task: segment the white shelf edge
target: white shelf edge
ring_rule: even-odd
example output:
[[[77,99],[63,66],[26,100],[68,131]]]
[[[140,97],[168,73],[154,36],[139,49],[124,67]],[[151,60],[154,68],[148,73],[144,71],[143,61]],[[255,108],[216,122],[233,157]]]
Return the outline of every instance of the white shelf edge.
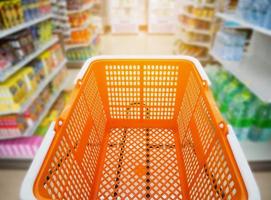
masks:
[[[209,60],[209,57],[208,56],[202,57],[198,57],[190,54],[190,55],[189,54],[185,54],[178,51],[179,50],[174,50],[173,54],[174,53],[176,55],[183,55],[187,56],[191,56],[195,58],[201,62],[205,62]]]
[[[81,26],[75,27],[71,27],[70,30],[71,32],[74,31],[80,30],[86,28],[91,24],[92,20],[90,19],[86,20]]]
[[[184,42],[184,43],[189,44],[195,46],[206,47],[204,48],[210,49],[211,44],[204,42],[200,42],[190,41],[184,36],[181,34],[177,36],[179,37],[178,38]],[[211,43],[211,41],[209,42]]]
[[[90,46],[96,38],[98,35],[97,33],[94,33],[90,40],[91,41],[85,42],[87,43],[72,44],[66,44],[65,47],[65,51],[69,50],[70,49],[84,47]]]
[[[68,60],[67,63],[68,64],[84,64],[84,62],[88,59],[84,60],[80,60],[72,61]]]
[[[59,38],[55,37],[53,39],[37,48],[37,50],[18,63],[14,66],[2,71],[0,77],[0,82],[3,82],[12,75],[20,69],[30,62],[48,48],[56,43],[57,43],[58,39]]]
[[[61,62],[58,67],[51,72],[39,85],[39,86],[36,90],[26,101],[21,107],[18,111],[4,112],[0,112],[0,116],[3,115],[12,114],[16,114],[23,113],[32,103],[39,95],[44,89],[58,73],[64,66],[65,68],[66,60],[65,60]]]
[[[258,58],[254,58],[245,56],[242,61],[227,61],[222,59],[212,51],[210,51],[210,55],[211,55],[220,63],[221,63],[226,70],[233,75],[241,82],[254,94],[260,99],[265,102],[271,103],[271,98],[270,87],[271,77],[269,76],[271,73],[271,68],[266,69],[270,71],[261,71],[263,70],[267,70],[261,67],[256,67],[256,66],[267,65],[261,61],[256,59]],[[252,62],[257,62],[257,65],[256,65]]]
[[[37,24],[48,19],[52,17],[52,14],[48,14],[46,15],[33,20],[26,22],[23,23],[14,27],[8,29],[0,30],[0,38],[2,38],[19,31],[29,27],[33,25]]]
[[[270,154],[271,148],[271,141],[266,142],[262,142],[244,141],[240,141],[241,146],[244,152],[246,157],[249,162],[262,162],[271,161],[271,152]]]
[[[66,87],[69,80],[67,77],[63,82],[59,88],[50,98],[43,111],[39,117],[34,123],[31,127],[30,125],[29,127],[21,136],[7,137],[1,137],[0,140],[10,139],[17,138],[22,138],[32,136],[39,125],[47,114],[50,109],[61,93]],[[0,159],[19,159],[16,157],[0,157]],[[21,158],[22,160],[27,159],[32,159],[30,158]]]
[[[216,16],[224,20],[232,21],[237,23],[245,27],[249,28],[266,35],[271,36],[271,30],[268,29],[263,27],[258,26],[246,21],[247,20],[242,19],[238,16],[233,14],[219,13],[217,13]]]
[[[195,7],[201,7],[212,8],[216,8],[216,5],[213,3],[202,3],[202,4],[195,2],[191,1],[193,2],[189,2],[185,1],[184,4],[186,6],[190,6],[188,5]]]
[[[82,12],[92,8],[94,5],[94,3],[92,2],[89,3],[84,5],[79,9],[73,10],[68,10],[67,13],[68,15],[73,14],[80,12]]]
[[[185,29],[186,32],[191,32],[200,34],[209,35],[209,36],[213,34],[213,32],[212,31],[202,30],[195,28],[193,28],[183,24],[180,24],[180,28],[183,29]]]
[[[190,18],[191,18],[203,21],[209,22],[213,22],[214,20],[214,18],[210,18],[200,17],[194,15],[186,12],[187,11],[184,11],[179,14],[189,17]]]
[[[217,55],[212,49],[209,53],[212,57],[213,56],[214,59],[218,61],[218,62],[224,66],[228,66],[229,65],[238,67],[239,63],[240,65],[240,60],[239,62],[237,61],[230,61],[224,60]]]

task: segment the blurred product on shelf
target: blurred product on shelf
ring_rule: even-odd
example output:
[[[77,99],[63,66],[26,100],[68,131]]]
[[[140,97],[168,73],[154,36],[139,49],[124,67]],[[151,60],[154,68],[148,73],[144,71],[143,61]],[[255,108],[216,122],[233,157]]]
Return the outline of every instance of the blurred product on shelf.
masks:
[[[219,57],[224,60],[231,61],[241,61],[243,57],[244,51],[244,50],[248,36],[247,32],[243,32],[232,30],[222,30],[217,33],[217,34],[212,51]]]
[[[183,31],[182,35],[185,39],[186,38],[187,41],[196,42],[205,42],[203,43],[207,42],[206,43],[210,42],[211,38],[210,36],[201,34],[195,33],[184,31]]]
[[[61,49],[60,45],[56,44],[43,53],[34,60],[28,65],[20,70],[16,73],[10,78],[4,82],[0,83],[0,112],[11,111],[15,111],[19,109],[31,95],[35,91],[37,87],[46,77],[50,75],[50,73],[64,61],[64,56]]]
[[[1,40],[0,39],[0,72],[3,70],[8,68],[23,60],[29,55],[40,48],[41,45],[52,39],[52,26],[51,21],[46,21],[34,26],[30,27],[30,28],[14,34],[8,36]]]
[[[207,53],[206,48],[194,46],[188,45],[184,43],[179,40],[180,41],[176,41],[177,49],[178,54],[180,54],[192,56],[198,58],[200,61],[203,57],[204,58],[208,56]]]
[[[271,104],[265,103],[263,102],[253,94],[240,82],[232,75],[226,71],[220,68],[216,67],[210,67],[206,69],[212,84],[212,88],[214,96],[217,102],[219,108],[223,115],[229,122],[233,127],[237,136],[241,140],[264,141],[271,140]]]
[[[67,41],[68,44],[85,43],[91,40],[92,34],[93,34],[90,28],[91,27],[88,27],[80,30],[72,31],[70,37]]]
[[[40,124],[35,132],[35,135],[27,137],[12,139],[4,140],[0,140],[0,158],[33,158],[36,152],[41,144],[43,137],[47,131],[52,121],[54,121],[60,114],[68,102],[70,96],[70,92],[62,92],[58,99],[57,99],[52,107],[46,116]],[[45,106],[46,99],[50,98],[50,87],[47,87],[41,95],[33,104],[24,115],[12,115],[4,116],[0,118],[0,136],[4,136],[15,137],[21,136],[26,131],[29,126],[32,126],[39,117]]]
[[[0,158],[5,158],[9,159],[11,158],[26,159],[30,159],[34,157],[36,155],[35,154],[40,146],[43,138],[40,136],[32,136],[30,137],[24,138],[10,139],[8,140],[0,141]]]
[[[0,4],[0,29],[8,29],[28,21],[34,20],[38,17],[40,17],[50,13],[51,11],[51,5],[49,0],[11,0],[9,1],[1,1]]]
[[[271,1],[269,0],[239,0],[238,6],[237,9],[237,13],[244,19],[256,25],[270,29],[271,29]]]
[[[46,87],[39,95],[22,114],[10,115],[4,115],[0,116],[0,139],[5,138],[17,137],[22,136],[28,136],[30,135],[25,135],[26,130],[30,129],[36,124],[40,117],[42,113],[46,111],[46,107],[49,100],[53,95],[59,91],[59,88],[61,84],[67,76],[67,72],[66,68],[63,68],[54,79]],[[19,94],[22,95],[23,97],[23,94]]]
[[[69,49],[66,52],[66,54],[68,61],[79,62],[85,61],[87,59],[93,56],[98,55],[99,51],[100,38],[98,34],[95,39],[92,41],[91,45],[85,47],[81,47]]]
[[[198,17],[198,19],[209,19],[211,20],[214,16],[215,12],[213,8],[198,7],[192,6],[186,6],[184,9],[185,12],[183,13],[187,13],[193,15],[194,17]]]
[[[62,92],[61,94],[54,104],[50,110],[47,115],[40,124],[35,132],[36,135],[44,136],[46,133],[49,127],[52,122],[53,121],[59,116],[66,105],[69,101],[70,97],[70,92],[64,91],[66,92]]]
[[[50,85],[52,93],[53,92],[57,92],[59,89],[59,87],[64,81],[67,76],[68,70],[67,72],[67,68],[63,68],[58,74],[52,81]]]
[[[1,116],[0,119],[0,138],[2,138],[11,137],[11,138],[20,136],[23,133],[27,130],[28,126],[27,118],[22,115],[7,115],[5,116]]]
[[[92,0],[67,0],[66,3],[67,1],[67,6],[68,10],[78,10],[82,8],[83,6],[88,4],[94,1]]]
[[[89,47],[84,47],[71,49],[66,52],[66,55],[69,61],[84,61],[89,58],[95,55],[97,55],[97,51],[94,47],[88,46]]]
[[[193,4],[197,4],[202,5],[200,4],[207,5],[215,5],[216,0],[188,0],[188,2]]]
[[[180,23],[186,25],[191,28],[202,30],[210,30],[211,26],[211,24],[209,22],[197,20],[198,19],[190,18],[191,17],[181,15],[180,17],[179,15],[179,19]]]
[[[69,15],[69,22],[72,28],[73,27],[80,27],[88,22],[91,16],[91,13],[89,11],[86,11],[82,12],[76,13]]]

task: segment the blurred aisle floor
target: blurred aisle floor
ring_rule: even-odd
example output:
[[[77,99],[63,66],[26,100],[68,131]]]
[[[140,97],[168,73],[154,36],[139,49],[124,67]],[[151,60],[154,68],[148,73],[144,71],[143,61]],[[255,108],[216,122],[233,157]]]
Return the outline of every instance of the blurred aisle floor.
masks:
[[[147,35],[143,33],[138,35],[115,35],[107,34],[102,36],[101,41],[101,53],[105,55],[114,55],[118,54],[125,55],[161,55],[171,55],[173,51],[173,47],[175,38],[171,35]],[[0,169],[0,200],[14,200],[19,199],[19,192],[22,181],[25,174],[27,170],[22,170]],[[259,186],[263,200],[271,200],[271,171],[269,172],[255,172],[254,174]],[[70,70],[71,77],[75,77],[78,70]],[[73,78],[71,78],[70,85],[69,87],[72,86]]]

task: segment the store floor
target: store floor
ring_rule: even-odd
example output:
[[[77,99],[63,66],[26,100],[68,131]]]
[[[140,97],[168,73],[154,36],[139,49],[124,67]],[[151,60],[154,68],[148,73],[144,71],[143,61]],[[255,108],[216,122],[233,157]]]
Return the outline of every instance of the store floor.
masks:
[[[134,54],[149,55],[162,54],[167,55],[172,54],[173,47],[174,41],[174,37],[170,35],[147,35],[143,33],[138,35],[114,35],[108,34],[103,36],[101,40],[102,41],[101,48],[101,53],[106,55],[115,54],[130,55]],[[22,180],[25,175],[26,170],[22,170],[0,169],[0,200],[14,200],[19,198],[19,192]],[[271,171],[269,172],[254,172],[254,175],[259,186],[263,200],[271,200]],[[70,73],[73,78],[78,71],[78,70],[71,70]],[[71,77],[71,85],[72,85],[73,80]]]

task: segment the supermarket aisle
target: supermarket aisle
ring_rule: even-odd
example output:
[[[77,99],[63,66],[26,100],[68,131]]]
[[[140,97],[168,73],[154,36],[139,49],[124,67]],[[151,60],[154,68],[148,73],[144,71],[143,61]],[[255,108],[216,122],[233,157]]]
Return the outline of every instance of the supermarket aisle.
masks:
[[[174,45],[175,39],[174,35],[151,35],[143,33],[136,35],[117,35],[107,34],[102,37],[101,44],[101,50],[102,54],[109,55],[117,55],[115,54],[122,55],[158,55],[167,55],[172,54]]]
[[[139,35],[129,35],[125,36],[121,35],[112,35],[110,34],[102,36],[101,51],[102,54],[140,54],[144,55],[149,54],[163,54],[167,55],[172,54],[172,49],[174,40],[174,36],[168,35],[147,35],[143,33]],[[22,180],[27,170],[6,170],[0,169],[0,200],[9,200],[18,199],[19,192]],[[258,172],[254,174],[255,176],[260,188],[263,200],[267,200],[271,199],[271,190],[270,192],[271,184],[270,182],[271,178],[271,172]],[[72,74],[74,75],[79,70],[73,70]],[[72,79],[69,80],[72,82]]]

